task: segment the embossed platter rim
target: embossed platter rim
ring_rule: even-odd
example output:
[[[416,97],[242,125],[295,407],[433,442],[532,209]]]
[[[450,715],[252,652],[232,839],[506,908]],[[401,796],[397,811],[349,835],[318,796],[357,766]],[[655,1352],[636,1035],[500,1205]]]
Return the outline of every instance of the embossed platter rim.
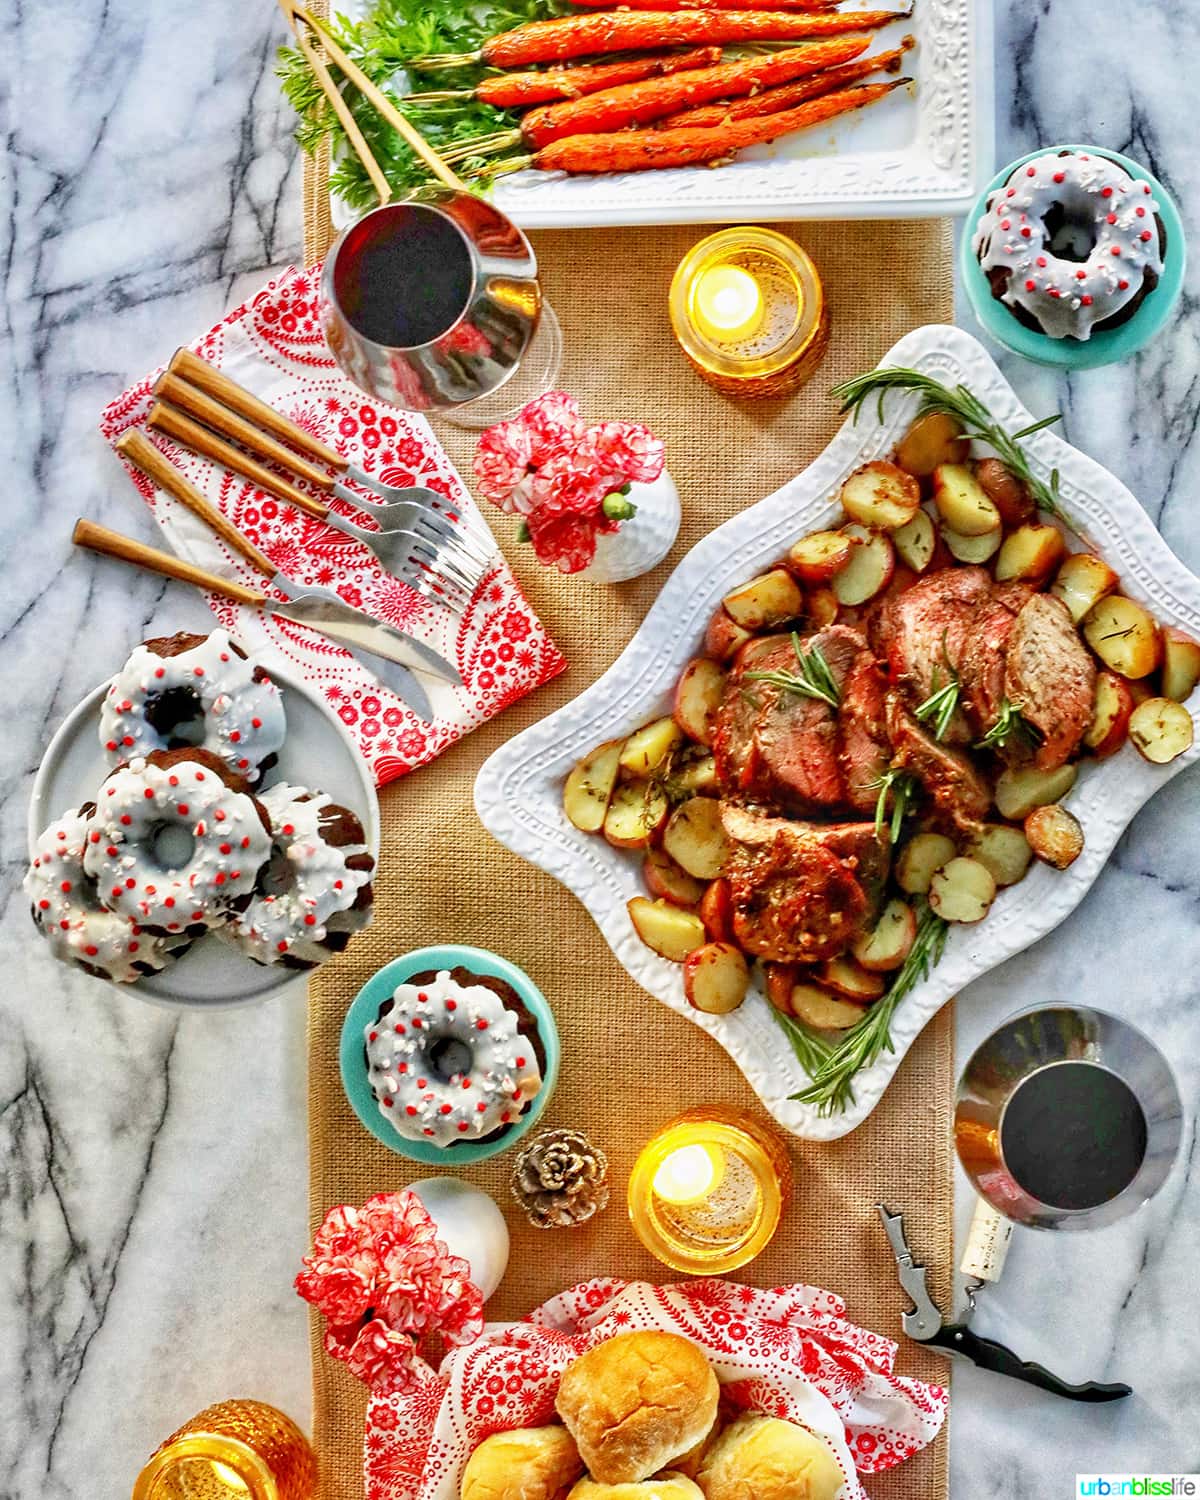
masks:
[[[917,0],[913,14],[872,33],[872,51],[896,47],[904,34],[915,34],[918,48],[906,59],[905,72],[916,78],[915,95],[904,89],[870,108],[767,146],[752,148],[718,171],[702,167],[570,178],[564,174],[527,171],[497,180],[495,204],[525,229],[837,218],[913,218],[966,213],[993,169],[993,33],[991,0]],[[333,8],[357,23],[369,13],[373,0],[350,0]],[[332,223],[339,231],[358,216],[336,197],[331,200]],[[852,0],[847,9],[874,8],[876,0]]]
[[[1200,736],[1189,752],[1168,766],[1150,766],[1129,744],[1105,762],[1085,766],[1066,802],[1085,828],[1085,852],[1066,872],[1037,864],[1020,884],[1001,892],[983,924],[952,930],[941,964],[898,1008],[891,1032],[896,1047],[855,1080],[855,1102],[844,1114],[826,1116],[787,1097],[807,1081],[757,990],[733,1014],[718,1018],[696,1012],[684,999],[680,966],[661,959],[639,941],[624,905],[643,891],[638,858],[572,828],[561,809],[561,785],[568,770],[589,748],[668,710],[677,675],[700,648],[708,616],[727,590],[775,559],[803,532],[830,524],[841,511],[835,499],[842,481],[859,463],[888,454],[913,415],[918,397],[891,395],[881,424],[873,401],[865,403],[857,427],[848,420],[814,462],[783,487],[706,535],[677,566],[631,642],[605,674],[571,702],[507,742],[480,768],[474,799],[481,820],[500,842],[553,875],[579,897],[627,972],[650,993],[709,1032],[727,1049],[776,1121],[800,1137],[831,1140],[848,1133],[870,1115],[915,1037],[943,1003],[969,983],[1053,930],[1083,899],[1133,815],[1163,784],[1200,757]],[[1123,591],[1151,607],[1157,619],[1200,637],[1200,581],[1174,556],[1126,485],[1048,428],[1024,442],[1035,469],[1044,479],[1057,467],[1063,501],[1094,547],[1121,575]],[[919,369],[945,382],[968,385],[1011,432],[1034,421],[981,344],[961,330],[934,324],[907,334],[880,362]],[[1200,699],[1192,718],[1200,728]]]

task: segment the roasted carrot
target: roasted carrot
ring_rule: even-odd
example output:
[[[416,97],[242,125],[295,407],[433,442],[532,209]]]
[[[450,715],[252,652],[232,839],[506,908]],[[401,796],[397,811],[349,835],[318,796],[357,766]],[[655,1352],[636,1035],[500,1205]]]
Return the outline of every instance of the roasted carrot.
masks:
[[[912,79],[904,78],[842,90],[772,115],[735,121],[716,127],[697,129],[646,129],[566,137],[528,157],[504,162],[505,171],[531,165],[543,170],[558,170],[573,174],[629,171],[679,167],[720,161],[732,157],[739,149],[764,143],[868,105]]]
[[[428,56],[408,60],[419,71],[483,62],[493,66],[512,68],[627,50],[650,50],[674,46],[799,40],[873,29],[911,14],[907,11],[872,11],[803,13],[754,10],[684,10],[672,12],[618,10],[545,19],[528,23],[490,38],[479,52]]]
[[[745,58],[674,75],[627,84],[581,98],[545,105],[527,112],[521,120],[521,134],[528,145],[537,150],[569,135],[604,133],[643,124],[708,101],[744,95],[798,78],[859,56],[870,45],[867,36],[837,37],[766,56]]]
[[[826,68],[812,76],[749,96],[683,110],[661,120],[660,128],[703,128],[716,127],[730,121],[777,113],[806,101],[843,88],[875,72],[897,72],[907,51],[915,45],[913,37],[906,37],[902,45],[889,51],[857,59],[844,65]]]
[[[555,100],[570,100],[623,84],[711,65],[720,61],[721,49],[715,45],[682,52],[635,58],[608,63],[584,65],[572,68],[498,74],[480,81],[473,92],[478,101],[499,107],[525,107]]]

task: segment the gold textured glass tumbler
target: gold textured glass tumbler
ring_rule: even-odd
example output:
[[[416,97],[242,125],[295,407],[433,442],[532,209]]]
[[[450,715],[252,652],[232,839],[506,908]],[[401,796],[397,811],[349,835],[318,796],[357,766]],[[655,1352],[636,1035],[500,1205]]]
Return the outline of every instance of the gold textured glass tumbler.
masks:
[[[182,1426],[165,1441],[145,1465],[134,1484],[132,1500],[310,1500],[316,1491],[317,1469],[315,1454],[303,1433],[285,1414],[266,1404],[245,1398],[214,1403]]]

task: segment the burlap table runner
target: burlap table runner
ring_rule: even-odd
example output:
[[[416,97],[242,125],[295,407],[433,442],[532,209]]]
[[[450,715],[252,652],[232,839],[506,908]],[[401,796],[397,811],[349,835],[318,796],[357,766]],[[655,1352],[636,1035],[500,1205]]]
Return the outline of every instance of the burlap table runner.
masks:
[[[611,1208],[582,1230],[538,1232],[527,1226],[509,1195],[509,1156],[463,1172],[504,1207],[514,1240],[509,1274],[487,1308],[491,1318],[517,1318],[556,1291],[596,1273],[661,1280],[666,1273],[633,1239],[622,1197],[635,1152],[662,1122],[698,1101],[760,1109],[739,1071],[714,1040],[648,996],[626,976],[577,900],[549,877],[497,845],[477,821],[471,800],[476,769],[496,746],[589,685],[625,646],[674,564],[709,529],[779,485],[814,458],[839,425],[829,386],[874,364],[895,340],[916,325],[952,318],[952,239],[948,223],[846,223],[782,225],[808,248],[824,279],[834,325],[830,352],[813,382],[787,402],[737,406],[699,382],[673,341],[666,313],[668,280],[683,251],[706,231],[696,227],[547,232],[534,237],[547,293],[562,322],[566,355],[560,384],[580,398],[586,416],[643,419],[662,437],[683,504],[683,528],[668,561],[641,581],[603,589],[544,570],[515,540],[509,518],[488,512],[532,602],[570,661],[566,674],[475,732],[430,766],[381,793],[384,832],[374,925],[312,980],[309,1009],[310,1196],[314,1228],[331,1205],[395,1189],[426,1173],[386,1150],[358,1125],[343,1095],[336,1062],[341,1021],[357,989],[382,963],[419,945],[458,941],[495,949],[532,974],[555,1009],[563,1044],[563,1075],[543,1123],[583,1128],[610,1154],[613,1189]],[[944,1299],[952,1254],[951,1090],[953,1066],[951,1013],[948,1006],[913,1048],[880,1106],[858,1132],[830,1146],[793,1142],[795,1196],[774,1243],[742,1275],[760,1286],[803,1279],[843,1295],[856,1322],[896,1336],[903,1298],[874,1206],[879,1199],[904,1209],[913,1239]],[[322,1500],[360,1500],[364,1388],[322,1352],[314,1325],[315,1437],[323,1469]],[[934,1446],[897,1470],[868,1481],[871,1494],[896,1500],[936,1500],[947,1493],[945,1432]],[[309,260],[321,257],[331,237],[322,164],[305,174]],[[947,1363],[906,1342],[899,1353],[902,1371],[945,1382]],[[442,425],[438,436],[467,477],[474,437]]]

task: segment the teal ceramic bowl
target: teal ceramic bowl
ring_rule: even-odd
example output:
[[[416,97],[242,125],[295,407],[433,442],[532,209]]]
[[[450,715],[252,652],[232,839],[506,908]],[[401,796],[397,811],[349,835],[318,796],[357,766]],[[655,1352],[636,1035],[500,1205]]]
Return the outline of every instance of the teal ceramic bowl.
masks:
[[[969,214],[960,242],[960,270],[962,283],[974,312],[986,332],[1003,346],[1035,362],[1048,366],[1076,370],[1100,367],[1129,358],[1160,333],[1167,324],[1180,295],[1186,271],[1186,242],[1179,211],[1158,180],[1143,167],[1117,152],[1086,145],[1047,146],[1018,158],[994,177]],[[1090,340],[1056,339],[1022,326],[1004,303],[992,297],[990,286],[971,248],[976,227],[986,211],[988,197],[1005,183],[1016,169],[1033,159],[1063,150],[1082,151],[1107,158],[1120,166],[1134,179],[1149,183],[1167,236],[1162,278],[1131,318],[1117,328],[1092,334]]]
[[[423,1164],[451,1169],[485,1160],[513,1147],[530,1131],[545,1109],[556,1087],[560,1063],[560,1041],[553,1014],[546,999],[525,973],[495,953],[469,946],[447,945],[422,948],[391,961],[369,979],[352,1002],[343,1025],[338,1055],[344,1091],[359,1121],[377,1139],[399,1155]],[[364,1031],[399,984],[421,971],[451,969],[460,966],[497,977],[511,985],[535,1019],[546,1056],[543,1085],[525,1113],[501,1138],[488,1142],[454,1144],[449,1147],[404,1139],[385,1121],[372,1094],[363,1057]]]

